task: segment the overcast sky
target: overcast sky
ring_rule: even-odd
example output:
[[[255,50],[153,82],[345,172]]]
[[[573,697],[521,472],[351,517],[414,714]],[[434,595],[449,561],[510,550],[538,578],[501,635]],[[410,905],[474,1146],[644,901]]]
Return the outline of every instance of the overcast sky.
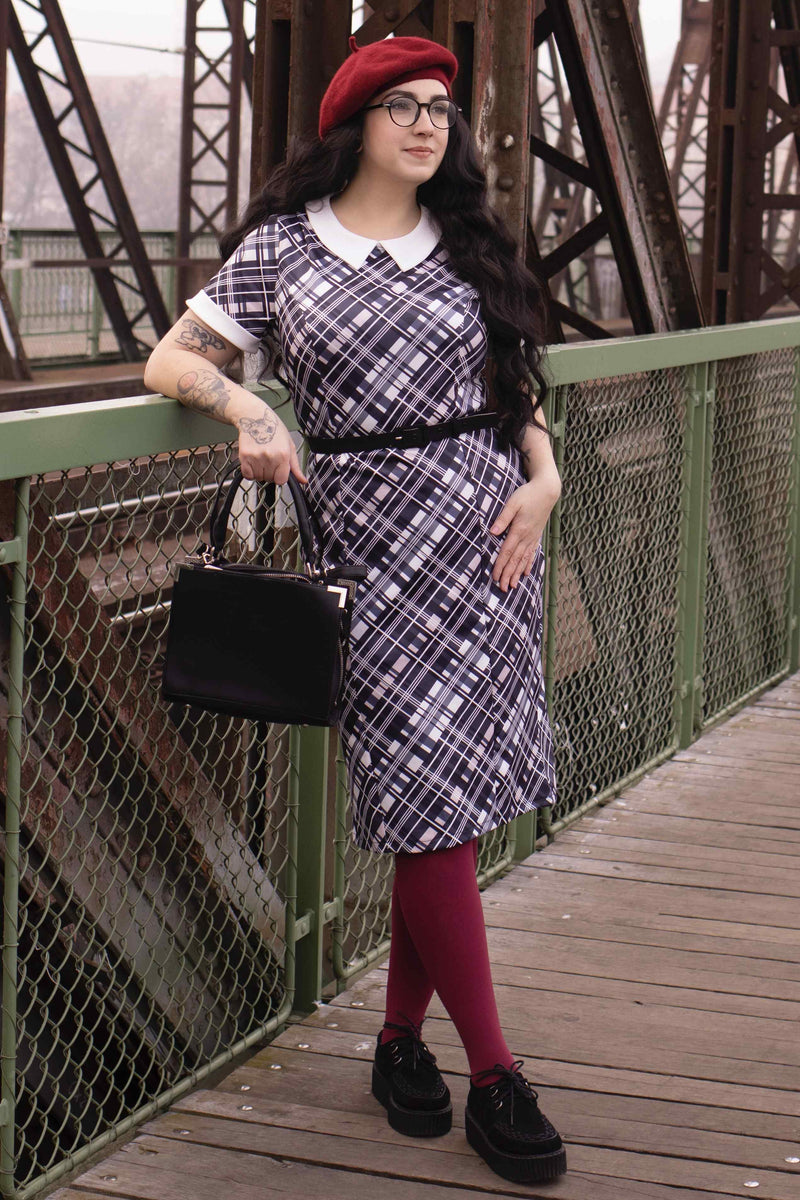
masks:
[[[182,65],[180,53],[167,53],[94,44],[83,39],[136,44],[158,47],[165,51],[179,51],[183,41],[184,0],[136,0],[128,4],[107,0],[61,0],[61,8],[74,39],[84,70],[88,75],[99,74],[137,75],[142,74],[180,74]],[[640,9],[653,87],[657,90],[663,85],[675,50],[680,26],[681,0],[640,0]],[[23,21],[33,29],[33,16],[24,16]]]

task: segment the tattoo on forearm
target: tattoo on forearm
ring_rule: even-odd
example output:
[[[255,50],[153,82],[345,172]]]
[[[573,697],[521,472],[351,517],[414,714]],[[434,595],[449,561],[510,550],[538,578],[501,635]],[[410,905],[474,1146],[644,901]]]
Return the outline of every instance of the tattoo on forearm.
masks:
[[[230,399],[225,381],[220,374],[211,370],[202,369],[195,371],[191,370],[184,373],[176,382],[180,400],[196,410],[222,419]]]
[[[180,335],[176,340],[177,345],[205,354],[209,348],[217,350],[225,350],[227,344],[214,333],[190,318],[186,318],[182,321]]]
[[[270,443],[273,439],[277,430],[277,420],[266,413],[263,417],[255,419],[246,417],[241,419],[239,423],[239,430],[248,434],[257,444],[262,445]]]

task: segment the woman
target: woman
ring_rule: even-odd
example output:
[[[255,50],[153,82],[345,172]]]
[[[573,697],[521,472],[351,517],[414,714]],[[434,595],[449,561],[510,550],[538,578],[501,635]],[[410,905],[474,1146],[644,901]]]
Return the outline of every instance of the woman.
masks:
[[[325,566],[357,562],[369,568],[356,600],[339,734],[349,774],[355,840],[360,847],[396,855],[386,1021],[377,1039],[372,1085],[394,1128],[417,1137],[446,1133],[452,1123],[449,1091],[419,1033],[432,993],[436,989],[464,1043],[472,1073],[465,1121],[469,1141],[496,1172],[522,1182],[551,1178],[566,1169],[566,1151],[505,1043],[498,1020],[475,870],[478,836],[556,798],[541,668],[543,529],[561,487],[530,380],[543,387],[538,361],[544,297],[502,222],[487,207],[485,177],[472,136],[451,98],[457,60],[447,49],[425,38],[395,37],[353,51],[331,81],[320,107],[319,137],[296,143],[221,246],[225,263],[151,355],[145,384],[238,428],[243,476],[284,484],[291,472],[304,483],[323,530]],[[305,476],[287,428],[272,409],[221,373],[237,354],[260,349],[288,388],[311,451]],[[497,411],[487,411],[488,349]]]

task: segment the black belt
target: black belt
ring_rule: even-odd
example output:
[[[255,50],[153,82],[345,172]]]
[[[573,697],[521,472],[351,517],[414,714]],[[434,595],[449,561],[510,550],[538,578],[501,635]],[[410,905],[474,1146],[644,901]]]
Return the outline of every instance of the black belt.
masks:
[[[310,436],[306,438],[309,448],[315,453],[335,453],[386,448],[403,448],[420,447],[434,441],[456,436],[462,432],[490,427],[497,424],[500,415],[495,411],[483,411],[451,419],[438,424],[424,424],[404,427],[384,433],[360,436],[328,437]]]

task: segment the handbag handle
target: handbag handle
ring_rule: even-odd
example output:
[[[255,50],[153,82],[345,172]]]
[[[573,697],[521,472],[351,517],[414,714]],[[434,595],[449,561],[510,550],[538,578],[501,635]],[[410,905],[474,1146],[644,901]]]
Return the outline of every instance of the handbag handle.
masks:
[[[322,576],[322,536],[316,516],[308,506],[302,484],[290,473],[287,482],[296,511],[303,558],[312,575]],[[221,557],[234,498],[243,480],[243,476],[238,461],[233,461],[222,477],[213,504],[209,521],[209,543],[214,559]]]

